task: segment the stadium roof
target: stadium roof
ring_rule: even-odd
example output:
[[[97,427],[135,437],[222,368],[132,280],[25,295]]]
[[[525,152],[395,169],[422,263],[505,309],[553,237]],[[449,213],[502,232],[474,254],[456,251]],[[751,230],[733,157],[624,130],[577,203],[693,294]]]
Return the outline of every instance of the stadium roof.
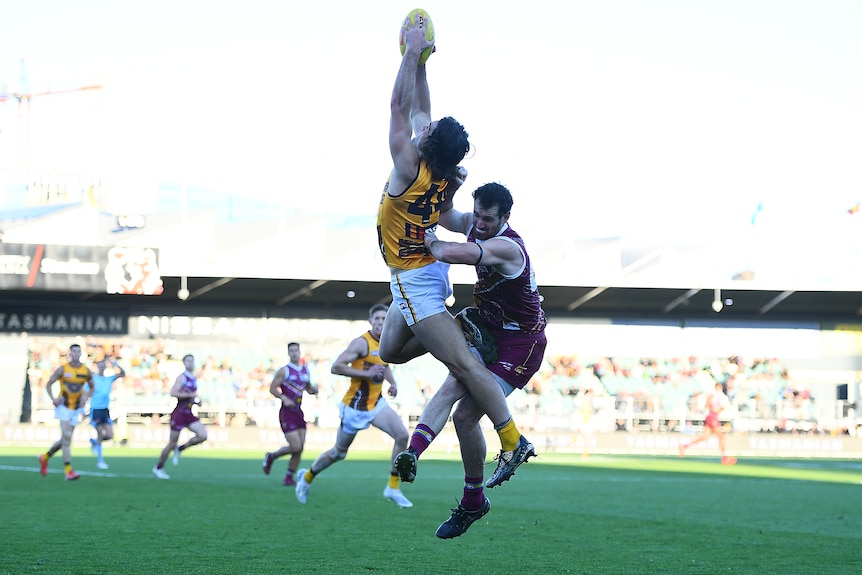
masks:
[[[604,318],[621,321],[656,323],[788,323],[803,325],[819,324],[832,326],[862,324],[862,292],[808,292],[768,290],[723,290],[721,294],[722,308],[720,312],[713,311],[714,291],[691,289],[606,287],[602,286],[540,286],[547,315],[555,319]],[[128,296],[75,292],[39,292],[16,290],[0,292],[0,302],[4,305],[45,302],[92,307],[127,308],[131,314],[257,317],[328,317],[346,319],[364,319],[371,304],[390,302],[388,282],[251,278],[199,277],[185,278],[190,297],[183,301],[177,296],[182,280],[178,277],[163,277],[165,292],[159,296]],[[455,283],[453,311],[470,304],[472,285]]]
[[[377,252],[372,220],[344,222],[330,216],[297,213],[263,222],[223,223],[209,210],[149,215],[143,228],[118,230],[115,216],[83,205],[45,213],[35,210],[29,219],[4,220],[3,242],[143,247],[159,249],[159,267],[165,290],[161,296],[123,296],[91,293],[14,291],[0,292],[0,300],[7,304],[38,299],[81,305],[130,307],[133,313],[291,317],[326,316],[361,320],[373,303],[389,303],[388,274]],[[786,238],[739,237],[732,241],[654,245],[631,238],[562,239],[534,232],[528,244],[548,315],[557,318],[608,318],[633,321],[781,322],[862,323],[862,265],[854,265],[860,248],[851,246],[851,262],[824,253],[820,265],[797,265],[792,242]],[[456,299],[453,310],[470,303],[474,272],[469,266],[453,266],[451,273]],[[185,301],[177,297],[184,276],[189,295]],[[714,300],[722,301],[721,312],[713,311]]]

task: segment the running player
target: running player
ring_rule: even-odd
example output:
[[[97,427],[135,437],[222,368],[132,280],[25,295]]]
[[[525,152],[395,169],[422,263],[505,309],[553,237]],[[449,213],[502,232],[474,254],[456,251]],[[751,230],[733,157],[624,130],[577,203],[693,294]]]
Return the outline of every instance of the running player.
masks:
[[[92,451],[97,458],[96,466],[100,469],[109,469],[103,458],[102,442],[113,439],[113,421],[110,416],[109,409],[110,396],[114,382],[125,376],[125,372],[114,359],[111,363],[114,369],[114,374],[105,376],[105,372],[109,358],[105,357],[96,363],[97,373],[92,376],[94,389],[90,399],[90,421],[98,436],[90,439]]]
[[[721,463],[724,465],[732,465],[737,462],[737,458],[726,455],[726,441],[720,420],[720,415],[728,403],[727,397],[724,393],[722,383],[715,383],[714,390],[708,397],[706,403],[707,415],[704,422],[704,428],[702,432],[690,442],[686,443],[681,442],[679,446],[679,453],[680,457],[684,457],[686,450],[693,445],[707,440],[711,435],[715,435],[718,441],[721,455]]]
[[[177,377],[171,391],[171,396],[177,398],[177,405],[171,414],[169,442],[162,451],[153,472],[158,479],[170,479],[163,467],[169,455],[173,450],[173,464],[178,465],[181,452],[188,448],[201,443],[207,439],[207,433],[206,428],[192,409],[195,404],[201,404],[198,395],[197,378],[195,374],[195,359],[193,355],[188,354],[183,357],[184,372]],[[184,428],[188,428],[194,435],[183,445],[177,446],[180,434]]]
[[[412,507],[412,503],[401,492],[398,474],[394,466],[394,457],[407,447],[408,431],[401,419],[382,395],[383,381],[389,382],[388,394],[394,398],[397,394],[397,385],[391,370],[379,357],[378,346],[388,309],[386,305],[379,304],[372,307],[369,313],[370,330],[351,341],[346,350],[337,357],[331,368],[333,374],[350,377],[350,385],[339,406],[342,422],[337,433],[335,446],[320,455],[308,470],[300,470],[296,490],[297,499],[302,503],[306,503],[310,485],[318,474],[336,462],[344,459],[357,433],[373,425],[394,439],[389,481],[383,492],[383,496],[403,508]]]
[[[62,449],[66,480],[77,480],[80,476],[71,468],[71,441],[74,430],[84,413],[83,409],[93,389],[93,383],[92,374],[89,368],[81,363],[80,359],[82,350],[79,344],[72,344],[69,349],[69,361],[55,369],[46,384],[46,390],[55,408],[55,418],[60,421],[61,433],[61,438],[53,444],[48,451],[39,456],[40,470],[41,476],[47,476],[49,458],[58,451]],[[53,382],[60,382],[59,394],[54,396],[52,390]],[[85,388],[85,384],[89,384],[89,389]]]
[[[295,474],[300,463],[306,436],[307,426],[304,413],[301,407],[302,397],[304,391],[314,395],[318,393],[318,387],[311,383],[310,374],[307,366],[302,364],[300,347],[299,343],[293,342],[288,344],[289,363],[277,370],[270,387],[270,393],[281,400],[279,420],[287,445],[273,452],[266,452],[263,463],[263,472],[269,476],[274,460],[289,454],[290,458],[283,485],[288,486],[296,486]]]

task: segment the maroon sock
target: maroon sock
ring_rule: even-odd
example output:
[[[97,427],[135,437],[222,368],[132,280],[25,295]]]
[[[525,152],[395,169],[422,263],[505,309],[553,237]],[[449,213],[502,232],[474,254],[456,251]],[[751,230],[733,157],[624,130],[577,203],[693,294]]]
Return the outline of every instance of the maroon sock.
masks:
[[[417,458],[417,460],[424,451],[436,437],[436,434],[427,426],[423,424],[418,424],[415,429],[411,437],[409,446],[414,452]]]
[[[474,511],[479,509],[483,506],[485,498],[484,493],[484,484],[483,477],[477,477],[473,478],[465,476],[465,483],[463,491],[463,496],[460,505],[465,509],[469,511]]]

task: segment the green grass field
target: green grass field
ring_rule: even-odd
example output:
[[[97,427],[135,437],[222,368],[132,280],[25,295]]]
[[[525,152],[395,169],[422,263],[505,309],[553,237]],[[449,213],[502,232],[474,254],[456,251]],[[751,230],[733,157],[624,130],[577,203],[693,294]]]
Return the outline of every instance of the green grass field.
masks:
[[[72,457],[81,480],[65,482],[60,457],[53,458],[47,479],[38,474],[35,449],[9,448],[0,450],[0,486],[2,490],[0,573],[127,574],[489,574],[494,575],[575,573],[598,574],[862,574],[862,460],[742,460],[735,466],[722,467],[715,459],[544,455],[524,466],[513,480],[486,492],[493,505],[490,513],[459,539],[438,540],[434,533],[460,495],[463,476],[459,462],[430,452],[420,461],[418,481],[402,488],[415,507],[403,510],[382,497],[389,469],[383,454],[354,453],[316,478],[305,506],[297,502],[292,489],[280,485],[287,459],[279,460],[268,478],[260,470],[261,453],[189,449],[178,467],[165,466],[172,480],[158,481],[151,473],[156,450],[105,449],[110,470],[97,472],[93,456],[77,448]],[[306,453],[304,467],[318,454]]]

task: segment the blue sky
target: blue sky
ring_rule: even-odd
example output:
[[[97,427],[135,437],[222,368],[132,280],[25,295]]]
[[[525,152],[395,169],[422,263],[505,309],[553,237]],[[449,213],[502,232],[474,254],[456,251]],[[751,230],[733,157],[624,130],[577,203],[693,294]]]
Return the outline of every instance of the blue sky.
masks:
[[[833,251],[860,240],[862,214],[852,218],[845,211],[862,198],[862,71],[862,4],[857,2],[741,1],[710,2],[674,1],[549,2],[439,0],[417,5],[391,1],[365,3],[337,0],[322,3],[257,0],[241,2],[0,0],[0,84],[10,92],[21,89],[19,59],[26,60],[26,89],[39,92],[100,83],[102,91],[33,98],[30,111],[29,167],[49,171],[76,171],[107,177],[115,191],[114,206],[118,211],[146,210],[156,181],[166,179],[257,197],[277,198],[286,206],[353,214],[373,213],[390,165],[386,141],[389,95],[398,66],[397,31],[403,16],[416,5],[427,9],[436,25],[438,50],[427,63],[435,116],[454,115],[470,132],[475,152],[464,162],[470,173],[467,189],[494,180],[510,186],[516,199],[512,222],[523,233],[551,233],[581,237],[629,236],[658,242],[751,233],[754,213],[757,233],[811,232]],[[4,169],[16,164],[17,107],[12,99],[0,105],[0,158]],[[470,209],[469,195],[461,194],[457,207]]]

